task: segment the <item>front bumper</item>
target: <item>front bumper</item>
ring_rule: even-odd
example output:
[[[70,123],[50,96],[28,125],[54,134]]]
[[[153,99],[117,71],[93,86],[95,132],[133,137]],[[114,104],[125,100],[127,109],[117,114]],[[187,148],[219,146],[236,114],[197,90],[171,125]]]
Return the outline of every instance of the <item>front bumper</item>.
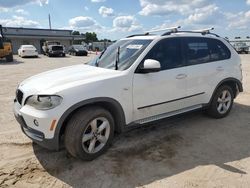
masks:
[[[16,107],[16,103],[18,102],[15,102],[14,106],[14,114],[17,121],[20,124],[22,132],[27,136],[33,141],[41,146],[50,150],[54,150],[58,151],[59,149],[59,139],[56,137],[50,138],[52,139],[45,138],[45,137],[44,133],[38,130],[32,128],[28,126],[23,116],[21,115]]]

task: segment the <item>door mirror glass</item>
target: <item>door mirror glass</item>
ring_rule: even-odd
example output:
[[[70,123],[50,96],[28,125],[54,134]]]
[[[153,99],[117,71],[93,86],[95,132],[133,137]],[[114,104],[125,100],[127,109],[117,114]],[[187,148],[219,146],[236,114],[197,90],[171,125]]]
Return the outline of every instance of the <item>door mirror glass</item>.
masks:
[[[143,62],[143,66],[139,69],[139,73],[146,73],[159,72],[161,69],[161,65],[159,61],[152,59],[147,59]]]

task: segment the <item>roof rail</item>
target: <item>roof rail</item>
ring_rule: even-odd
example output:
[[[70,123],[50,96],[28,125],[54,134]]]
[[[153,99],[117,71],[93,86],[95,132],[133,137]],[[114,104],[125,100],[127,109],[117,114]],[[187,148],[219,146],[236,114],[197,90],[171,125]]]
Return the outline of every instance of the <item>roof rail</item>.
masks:
[[[164,31],[168,31],[172,33],[174,33],[178,32],[178,29],[182,27],[180,26],[175,26],[177,27],[172,27],[160,29],[147,31],[144,33],[140,34],[136,34],[128,36],[125,38],[130,38],[136,36],[145,36],[149,35],[153,33]]]
[[[156,32],[167,31],[171,31],[173,33],[178,32],[178,29],[182,27],[180,26],[175,26],[177,27],[172,27],[160,29],[147,31],[145,34],[156,33]]]
[[[221,37],[220,36],[214,33],[209,32],[215,29],[214,28],[210,28],[198,30],[193,30],[179,31],[178,29],[182,27],[180,26],[176,26],[178,27],[173,27],[161,29],[148,31],[144,33],[140,34],[136,34],[125,37],[128,38],[136,36],[144,36],[151,35],[151,33],[154,33],[164,31],[168,31],[164,33],[161,36],[171,35],[173,33],[191,33],[195,34],[194,33],[203,35],[207,35],[208,34],[213,35],[217,37]]]
[[[145,36],[149,35],[149,33],[145,33],[143,34],[135,34],[127,36],[126,38],[129,38],[137,36]]]
[[[163,36],[167,35],[171,35],[173,33],[197,33],[203,35],[207,35],[208,34],[213,35],[217,37],[221,37],[220,36],[214,33],[209,32],[212,30],[214,30],[214,28],[208,28],[206,29],[197,30],[183,31],[171,32],[167,32],[162,35]]]

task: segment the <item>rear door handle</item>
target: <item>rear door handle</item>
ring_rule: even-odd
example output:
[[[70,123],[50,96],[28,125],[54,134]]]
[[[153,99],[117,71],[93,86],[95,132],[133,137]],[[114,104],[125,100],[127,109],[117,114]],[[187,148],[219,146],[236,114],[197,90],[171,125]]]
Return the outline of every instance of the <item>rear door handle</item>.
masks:
[[[219,71],[224,71],[224,68],[220,66],[219,67],[218,66],[216,70]]]
[[[183,79],[187,77],[187,75],[185,74],[178,74],[176,77],[176,79]]]

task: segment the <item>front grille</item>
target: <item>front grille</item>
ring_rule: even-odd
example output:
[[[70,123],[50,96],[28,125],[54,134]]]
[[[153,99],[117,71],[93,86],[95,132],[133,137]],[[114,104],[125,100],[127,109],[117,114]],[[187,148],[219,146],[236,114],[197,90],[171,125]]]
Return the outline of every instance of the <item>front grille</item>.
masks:
[[[19,104],[22,104],[23,94],[23,92],[22,91],[18,89],[16,93],[16,98]]]

